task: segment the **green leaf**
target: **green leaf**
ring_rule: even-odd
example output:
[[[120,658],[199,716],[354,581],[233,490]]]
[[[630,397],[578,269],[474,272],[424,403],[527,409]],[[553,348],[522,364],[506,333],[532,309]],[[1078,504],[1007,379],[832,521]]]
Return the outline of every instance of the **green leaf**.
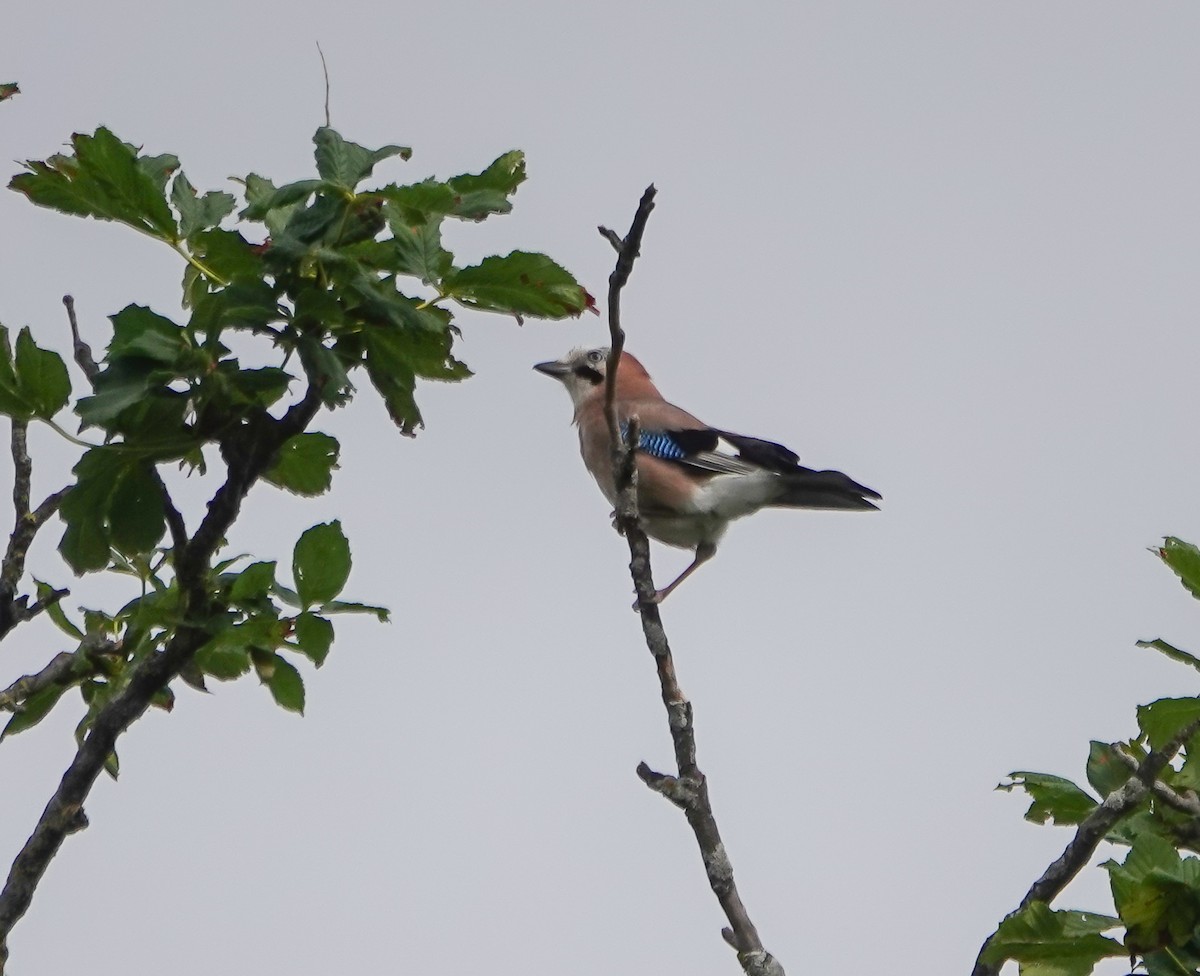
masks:
[[[324,663],[333,641],[334,631],[332,623],[324,617],[306,611],[297,616],[295,624],[295,639],[300,650],[318,667]]]
[[[77,640],[83,640],[85,634],[73,623],[67,617],[61,603],[61,599],[50,600],[51,596],[58,591],[53,587],[43,581],[35,578],[37,598],[45,607],[45,612],[48,618],[64,633]]]
[[[1138,727],[1147,735],[1151,748],[1156,750],[1162,748],[1187,726],[1196,721],[1200,721],[1200,698],[1181,698],[1177,699],[1160,699],[1147,705],[1139,706],[1137,710]]]
[[[107,517],[110,499],[122,473],[124,462],[118,452],[105,448],[93,448],[84,454],[73,470],[77,480],[63,500],[59,513],[66,524],[66,530],[59,545],[59,551],[77,575],[104,568],[109,562],[110,539]]]
[[[1022,975],[1039,974],[1043,976],[1088,976],[1097,962],[1103,958],[1127,955],[1124,947],[1117,941],[1099,934],[1121,924],[1121,920],[1100,914],[1075,911],[1053,911],[1043,902],[1034,902],[1003,921],[981,954],[983,962],[998,967],[1008,958],[1020,962]]]
[[[121,222],[163,240],[176,241],[178,232],[164,193],[166,174],[179,165],[174,156],[139,157],[137,148],[124,143],[103,126],[92,136],[77,134],[71,138],[75,156],[58,155],[42,161],[29,161],[24,165],[28,171],[13,178],[10,187],[23,193],[35,204],[71,214]]]
[[[390,612],[387,608],[352,602],[333,600],[323,604],[321,608],[324,613],[328,614],[351,613],[363,613],[373,615],[381,622],[389,622]]]
[[[226,280],[233,282],[240,280],[256,281],[262,276],[263,263],[261,255],[239,232],[216,228],[193,233],[189,238],[192,254],[214,272]],[[195,269],[189,265],[189,271],[195,273]]]
[[[34,415],[48,420],[65,406],[70,396],[71,386],[66,368],[61,358],[52,351],[41,349],[35,344],[29,328],[25,327],[20,332],[16,343],[15,368],[15,378],[22,397]]]
[[[998,789],[1009,791],[1018,788],[1024,789],[1033,800],[1025,816],[1026,820],[1040,824],[1050,821],[1058,825],[1078,825],[1095,807],[1098,801],[1071,781],[1061,777],[1048,774],[1024,771],[1010,773],[1011,783],[999,785]]]
[[[318,432],[308,432],[291,437],[281,448],[274,465],[264,476],[265,480],[279,487],[302,496],[316,496],[326,491],[331,487],[332,471],[338,467],[339,449],[338,441],[330,435]]]
[[[442,246],[440,224],[434,221],[415,224],[410,224],[400,219],[395,210],[389,210],[389,223],[393,235],[391,241],[383,243],[390,246],[392,253],[387,270],[416,277],[428,284],[436,284],[450,271],[453,255]]]
[[[131,357],[148,359],[166,366],[173,366],[190,353],[192,349],[185,331],[170,319],[160,315],[147,307],[130,304],[109,318],[113,324],[113,338],[109,345],[107,358],[110,362],[118,358]]]
[[[68,686],[52,685],[31,695],[24,701],[20,710],[14,713],[0,734],[0,742],[6,737],[29,729],[42,721],[66,691]]]
[[[358,183],[370,175],[376,163],[397,155],[406,160],[411,157],[411,149],[395,145],[388,145],[376,150],[371,150],[342,138],[340,134],[330,127],[320,127],[314,135],[315,155],[318,172],[322,179],[346,190],[354,190]]]
[[[1158,550],[1158,555],[1176,574],[1185,588],[1195,597],[1200,598],[1200,550],[1194,545],[1174,537],[1165,537],[1163,546]]]
[[[287,710],[303,714],[305,702],[305,691],[302,677],[294,666],[284,658],[275,655],[270,675],[264,680],[277,704]]]
[[[251,665],[250,654],[246,646],[228,646],[215,639],[206,644],[198,650],[194,659],[197,666],[205,674],[222,681],[235,679],[249,672]]]
[[[419,183],[406,185],[387,185],[372,192],[388,201],[394,216],[404,223],[417,224],[432,220],[436,222],[454,210],[458,197],[449,184],[431,178]]]
[[[143,404],[151,394],[172,396],[163,385],[174,379],[174,372],[160,367],[150,360],[133,357],[116,359],[94,379],[95,394],[78,400],[74,408],[84,427],[95,426],[112,430],[125,411]]]
[[[275,583],[276,561],[259,561],[251,564],[238,575],[230,589],[229,600],[236,604],[254,603],[267,596]]]
[[[524,153],[514,150],[499,157],[481,173],[476,175],[466,174],[451,178],[448,182],[455,195],[455,202],[450,214],[459,218],[479,221],[491,214],[504,214],[512,211],[509,198],[526,178]]]
[[[395,329],[379,328],[367,330],[364,334],[366,345],[366,366],[372,383],[383,398],[390,417],[405,436],[413,436],[417,428],[424,425],[414,397],[416,375],[407,360],[404,334]]]
[[[127,465],[112,494],[109,506],[111,540],[114,547],[127,555],[148,552],[155,548],[165,531],[165,502],[160,483],[151,466],[144,462],[135,462]]]
[[[20,93],[19,86],[15,83],[0,83],[0,101],[7,100]]]
[[[214,191],[207,192],[200,197],[181,169],[175,176],[171,191],[171,199],[180,217],[180,232],[183,238],[190,238],[193,234],[216,227],[221,221],[233,211],[236,201],[230,193]]]
[[[1111,860],[1102,865],[1109,871],[1114,903],[1127,930],[1126,946],[1131,954],[1168,946],[1187,944],[1200,921],[1200,861],[1193,857],[1182,858],[1171,842],[1148,832],[1136,838],[1123,865]]]
[[[490,256],[479,264],[451,272],[442,280],[443,291],[463,303],[477,308],[552,319],[578,315],[595,304],[590,295],[578,283],[571,274],[544,254],[515,251],[505,256]]]
[[[1200,658],[1186,651],[1177,648],[1161,639],[1157,638],[1150,640],[1138,640],[1135,645],[1139,647],[1152,648],[1158,650],[1168,657],[1181,663],[1187,664],[1200,671]]]
[[[1090,744],[1089,755],[1087,763],[1087,779],[1102,799],[1126,783],[1132,774],[1127,765],[1122,762],[1117,753],[1117,749],[1113,745],[1093,740]]]
[[[33,415],[30,406],[25,400],[17,381],[8,330],[0,324],[0,413],[18,419],[28,419]]]
[[[304,532],[296,544],[293,556],[293,570],[296,588],[305,608],[331,601],[340,593],[346,582],[351,568],[351,557],[349,545],[338,520],[317,525]]]

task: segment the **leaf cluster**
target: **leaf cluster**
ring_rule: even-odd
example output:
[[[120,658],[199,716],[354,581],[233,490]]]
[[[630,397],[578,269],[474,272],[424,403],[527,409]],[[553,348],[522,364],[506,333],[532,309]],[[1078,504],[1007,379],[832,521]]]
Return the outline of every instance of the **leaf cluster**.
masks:
[[[980,959],[997,966],[1007,959],[1018,960],[1023,976],[1084,976],[1104,957],[1123,956],[1137,961],[1149,976],[1173,976],[1200,971],[1200,859],[1194,855],[1200,848],[1200,736],[1200,732],[1187,739],[1157,777],[1157,784],[1132,811],[1111,825],[1103,839],[1128,850],[1124,859],[1105,862],[1117,917],[1077,911],[1053,911],[1043,902],[1034,902],[1005,919],[988,943]],[[1104,800],[1127,784],[1133,771],[1155,750],[1167,749],[1200,720],[1200,696],[1159,699],[1137,708],[1138,736],[1121,743],[1090,742],[1085,774],[1090,791],[1061,776],[1027,771],[1014,772],[998,789],[1025,791],[1032,801],[1024,816],[1033,823],[1077,826],[1090,817]],[[1170,536],[1154,551],[1192,596],[1200,599],[1200,548]],[[1139,641],[1137,645],[1158,650],[1170,658],[1200,671],[1200,657],[1161,639]],[[1124,929],[1119,940],[1099,933]]]
[[[37,724],[72,685],[88,705],[80,736],[144,661],[162,653],[186,629],[193,651],[178,675],[193,687],[255,673],[282,707],[301,712],[305,693],[295,657],[322,665],[334,639],[332,615],[367,611],[385,620],[387,611],[339,599],[351,566],[350,546],[337,522],[312,527],[294,545],[290,582],[279,582],[274,560],[215,559],[225,544],[213,507],[236,518],[237,501],[258,479],[301,497],[328,491],[341,451],[334,436],[306,428],[311,415],[348,404],[364,374],[401,433],[412,436],[424,424],[417,400],[420,380],[461,381],[471,372],[454,354],[456,307],[559,320],[593,308],[592,299],[567,271],[545,255],[517,250],[460,267],[441,239],[445,220],[476,221],[510,212],[513,196],[526,177],[523,154],[507,151],[480,172],[410,183],[371,183],[377,165],[412,155],[404,146],[363,147],[325,126],[315,133],[315,177],[280,185],[254,172],[232,182],[236,192],[196,190],[173,154],[149,155],[104,128],[72,137],[69,152],[26,163],[9,185],[40,207],[124,225],[172,249],[184,261],[180,316],[133,303],[110,316],[111,330],[100,366],[85,369],[89,388],[72,402],[83,442],[65,431],[57,418],[73,400],[70,377],[62,359],[23,328],[13,344],[0,326],[0,412],[19,422],[44,421],[83,447],[59,513],[66,526],[58,549],[75,574],[107,570],[137,579],[142,594],[115,612],[86,611],[80,620],[50,600],[50,617],[77,643],[69,681],[38,689],[19,705],[3,733],[8,736]],[[206,470],[218,462],[227,478],[192,537],[170,496],[164,476],[170,469]],[[164,686],[152,702],[169,709],[174,693]]]

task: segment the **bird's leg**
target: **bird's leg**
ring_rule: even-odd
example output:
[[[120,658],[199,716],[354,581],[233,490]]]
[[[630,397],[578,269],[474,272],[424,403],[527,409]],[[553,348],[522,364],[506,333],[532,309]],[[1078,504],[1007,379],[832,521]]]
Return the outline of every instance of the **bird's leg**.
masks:
[[[696,548],[693,561],[676,579],[663,589],[657,590],[650,602],[656,604],[661,604],[679,585],[702,565],[713,557],[716,551],[716,546],[711,543],[700,543]]]

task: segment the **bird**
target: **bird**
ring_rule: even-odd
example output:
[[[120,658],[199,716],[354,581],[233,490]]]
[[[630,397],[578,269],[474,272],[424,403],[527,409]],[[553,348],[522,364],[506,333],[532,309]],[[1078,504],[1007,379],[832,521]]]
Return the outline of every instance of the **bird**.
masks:
[[[800,465],[798,455],[781,444],[712,427],[664,398],[637,357],[623,351],[617,364],[614,403],[622,433],[627,433],[629,419],[637,417],[639,431],[635,454],[640,522],[647,535],[665,544],[694,551],[692,563],[671,583],[653,594],[652,603],[661,603],[703,564],[712,558],[730,522],[769,507],[874,511],[883,496],[839,471],[811,469]],[[606,376],[610,348],[574,349],[561,359],[534,364],[534,369],[561,382],[572,400],[583,461],[611,505],[617,504],[609,430],[605,414]]]

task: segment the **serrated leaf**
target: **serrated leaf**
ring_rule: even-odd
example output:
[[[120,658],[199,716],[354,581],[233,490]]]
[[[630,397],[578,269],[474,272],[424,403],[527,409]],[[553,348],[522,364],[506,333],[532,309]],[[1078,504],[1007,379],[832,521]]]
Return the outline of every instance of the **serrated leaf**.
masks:
[[[399,330],[380,328],[367,330],[364,334],[367,370],[372,383],[383,398],[390,417],[405,436],[413,436],[417,428],[424,425],[414,397],[416,376],[406,357],[405,338]]]
[[[331,127],[320,127],[314,135],[316,165],[319,175],[326,181],[346,190],[354,190],[358,183],[370,175],[375,165],[382,160],[395,156],[408,160],[411,156],[411,149],[397,145],[388,145],[374,151],[345,139]]]
[[[277,704],[287,710],[303,714],[305,703],[305,691],[302,677],[296,668],[284,658],[276,655],[270,674],[264,681]]]
[[[165,502],[161,486],[150,465],[143,462],[134,462],[126,466],[112,494],[108,510],[112,545],[127,555],[152,551],[165,533]]]
[[[77,400],[75,411],[85,428],[94,426],[112,430],[125,411],[144,403],[152,393],[171,395],[162,386],[174,378],[174,373],[150,360],[132,357],[115,360],[93,380],[95,394]]]
[[[1043,902],[1034,902],[1003,921],[981,954],[982,961],[997,967],[1009,958],[1020,962],[1022,973],[1060,974],[1064,976],[1087,976],[1102,958],[1127,955],[1124,947],[1118,941],[1099,934],[1121,924],[1122,920],[1099,914],[1074,911],[1053,911]]]
[[[94,448],[85,453],[73,469],[77,481],[64,498],[60,510],[66,528],[58,549],[77,575],[104,568],[109,562],[110,539],[107,517],[110,499],[121,475],[124,461],[116,451],[104,448]],[[85,631],[93,630],[85,617]]]
[[[1175,537],[1166,537],[1162,546],[1158,551],[1159,556],[1176,574],[1185,588],[1195,597],[1200,598],[1200,550],[1196,546]]]
[[[1147,833],[1136,838],[1123,865],[1110,860],[1103,865],[1109,872],[1114,903],[1127,930],[1126,945],[1132,954],[1171,945],[1181,945],[1190,940],[1200,918],[1200,861],[1193,857],[1181,858],[1173,844],[1156,835]]]
[[[0,742],[6,737],[29,729],[41,722],[52,709],[67,689],[65,685],[52,685],[29,696],[22,704],[21,710],[14,713],[0,734]]]
[[[451,178],[448,183],[455,195],[454,207],[447,213],[458,218],[479,221],[492,214],[505,214],[511,211],[511,202],[509,198],[526,178],[525,160],[522,152],[514,150],[500,156],[480,174],[464,174]]]
[[[372,192],[389,201],[396,218],[406,223],[417,224],[430,220],[440,223],[441,218],[454,210],[457,196],[449,184],[430,178],[419,183],[404,185],[388,185]]]
[[[1137,708],[1137,718],[1139,727],[1147,736],[1152,749],[1160,749],[1170,741],[1187,726],[1196,721],[1200,721],[1200,698],[1177,698],[1175,699],[1161,699]]]
[[[137,148],[124,143],[106,128],[101,127],[92,135],[77,134],[72,137],[74,156],[58,155],[42,161],[25,162],[28,171],[13,178],[10,187],[24,193],[33,203],[71,214],[121,222],[163,240],[174,241],[179,235],[163,190],[166,176],[179,162],[172,156],[139,158]]]
[[[189,242],[193,255],[204,263],[207,267],[227,281],[234,282],[241,280],[257,281],[262,273],[263,264],[262,257],[250,243],[237,231],[215,228],[190,235]]]
[[[281,488],[302,496],[316,496],[326,491],[331,487],[332,471],[337,468],[340,448],[337,440],[331,436],[320,432],[306,432],[292,437],[281,447],[275,463],[264,476],[265,480]]]
[[[299,597],[306,608],[333,600],[341,591],[347,581],[351,566],[351,557],[349,545],[338,520],[317,525],[304,532],[296,544],[293,556],[293,573]]]
[[[52,351],[39,348],[35,343],[29,328],[25,327],[20,332],[17,339],[14,363],[15,379],[23,399],[34,415],[46,419],[51,418],[67,404],[71,390],[69,376],[61,357]]]
[[[113,324],[113,338],[109,345],[106,359],[110,361],[125,357],[133,357],[149,359],[166,366],[173,366],[191,351],[191,346],[183,329],[171,320],[155,312],[148,307],[131,304],[109,318]]]
[[[230,600],[236,604],[255,602],[268,595],[275,583],[276,561],[261,561],[250,564],[240,573],[230,588]]]
[[[453,255],[442,246],[440,224],[432,220],[412,225],[399,218],[394,211],[389,211],[389,222],[392,233],[391,241],[381,242],[381,246],[391,247],[391,259],[387,266],[390,271],[416,277],[426,284],[436,284],[451,270]]]
[[[1017,788],[1024,789],[1033,800],[1025,815],[1025,819],[1035,823],[1043,824],[1050,821],[1058,825],[1078,825],[1095,807],[1098,801],[1070,780],[1049,774],[1024,771],[1010,773],[1011,784],[1002,784],[998,788],[1008,791]]]
[[[180,216],[180,233],[183,238],[190,238],[193,234],[216,227],[221,221],[233,211],[236,202],[234,197],[229,193],[217,191],[210,191],[199,197],[194,187],[180,169],[174,177],[171,190],[171,200]]]
[[[196,654],[194,659],[197,666],[203,673],[222,681],[235,679],[249,672],[251,668],[250,654],[246,646],[228,646],[216,641],[212,641],[202,647]]]
[[[577,316],[592,305],[590,296],[566,270],[544,254],[516,251],[504,256],[490,256],[479,264],[451,272],[442,280],[442,291],[470,307],[552,319]]]
[[[334,638],[334,631],[332,623],[323,617],[307,611],[297,616],[295,623],[295,639],[300,651],[318,667],[323,664],[328,654]]]
[[[1090,744],[1086,775],[1090,784],[1103,799],[1120,787],[1129,779],[1131,772],[1118,756],[1116,748],[1110,744],[1092,740]]]

